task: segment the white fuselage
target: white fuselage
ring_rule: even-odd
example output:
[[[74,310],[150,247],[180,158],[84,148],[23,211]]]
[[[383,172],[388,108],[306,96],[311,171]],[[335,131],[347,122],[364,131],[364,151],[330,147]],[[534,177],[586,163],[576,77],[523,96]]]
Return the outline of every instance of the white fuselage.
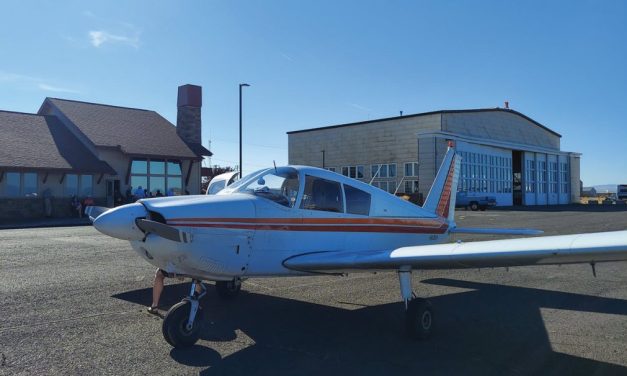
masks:
[[[146,204],[168,218],[166,223],[192,234],[194,240],[190,243],[177,243],[149,233],[145,240],[131,240],[132,248],[148,262],[171,273],[187,275],[213,280],[231,280],[237,277],[243,278],[310,274],[283,267],[283,261],[293,256],[307,253],[324,251],[331,252],[372,251],[421,244],[436,244],[448,241],[448,227],[441,218],[427,217],[372,217],[283,207],[271,201],[245,194],[229,194],[231,195],[199,196],[186,198],[186,206],[178,199],[146,200]],[[170,215],[170,210],[175,210],[176,216]]]

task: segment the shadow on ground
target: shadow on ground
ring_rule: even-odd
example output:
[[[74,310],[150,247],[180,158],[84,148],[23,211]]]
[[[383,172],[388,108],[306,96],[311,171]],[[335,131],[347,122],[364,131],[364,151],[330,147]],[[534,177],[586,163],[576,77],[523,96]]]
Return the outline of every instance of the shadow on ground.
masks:
[[[554,291],[487,284],[448,279],[429,279],[421,282],[436,285],[457,287],[472,290],[432,298],[436,317],[434,336],[426,341],[414,341],[406,338],[403,331],[403,312],[401,303],[374,306],[353,310],[348,310],[283,298],[244,292],[234,301],[221,302],[212,288],[202,303],[205,308],[205,320],[202,338],[206,341],[228,343],[233,340],[236,348],[246,347],[247,340],[251,345],[224,358],[204,343],[185,350],[172,350],[170,354],[173,360],[185,365],[208,368],[201,372],[205,375],[243,373],[276,375],[289,374],[455,374],[499,375],[503,374],[584,375],[598,375],[627,374],[626,367],[554,352],[551,347],[540,311],[542,307],[569,310],[627,315],[627,301]],[[150,288],[118,294],[113,297],[141,304],[150,299]],[[186,295],[190,284],[169,285],[164,296],[173,297]],[[574,322],[569,325],[590,325],[584,322]],[[167,304],[174,304],[177,300],[169,300]],[[251,339],[242,338],[242,333]]]

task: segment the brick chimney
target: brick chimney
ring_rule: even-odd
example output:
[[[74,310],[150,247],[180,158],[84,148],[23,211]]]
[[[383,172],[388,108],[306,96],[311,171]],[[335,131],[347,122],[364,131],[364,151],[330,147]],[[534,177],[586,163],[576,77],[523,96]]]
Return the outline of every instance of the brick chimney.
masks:
[[[185,142],[201,144],[201,117],[202,95],[202,88],[195,85],[187,84],[178,87],[178,97],[177,104],[178,108],[177,115],[177,133]]]

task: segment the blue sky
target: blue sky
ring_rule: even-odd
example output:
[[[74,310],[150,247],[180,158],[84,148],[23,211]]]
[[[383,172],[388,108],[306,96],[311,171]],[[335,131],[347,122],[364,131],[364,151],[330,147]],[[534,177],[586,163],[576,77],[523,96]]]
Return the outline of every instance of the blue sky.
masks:
[[[502,106],[504,102],[563,135],[562,150],[582,152],[581,174],[584,184],[627,183],[627,158],[618,158],[627,142],[627,1],[529,1],[525,2],[477,1],[111,1],[103,2],[71,1],[3,2],[0,18],[0,109],[35,113],[46,96],[58,97],[156,110],[174,123],[176,119],[176,87],[187,82],[203,86],[203,139],[212,139],[213,164],[234,165],[238,158],[238,83],[249,82],[244,98],[244,173],[275,163],[287,164],[287,131],[397,115],[400,109],[406,114],[444,109],[483,108]]]

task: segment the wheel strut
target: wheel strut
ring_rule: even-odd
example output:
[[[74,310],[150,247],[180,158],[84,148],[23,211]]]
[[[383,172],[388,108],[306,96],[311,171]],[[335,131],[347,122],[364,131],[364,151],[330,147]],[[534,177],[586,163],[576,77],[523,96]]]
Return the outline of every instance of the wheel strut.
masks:
[[[191,304],[189,318],[186,325],[186,330],[192,330],[194,322],[199,306],[199,300],[205,295],[207,290],[203,283],[199,280],[194,279],[192,282],[189,296],[187,298]],[[202,292],[198,293],[196,290],[197,286],[200,286]]]
[[[412,290],[411,278],[412,274],[411,267],[401,267],[398,271],[401,295],[404,302],[406,315],[406,329],[409,336],[415,339],[426,339],[431,333],[433,325],[433,313],[431,308],[431,304],[428,300],[416,297]]]

